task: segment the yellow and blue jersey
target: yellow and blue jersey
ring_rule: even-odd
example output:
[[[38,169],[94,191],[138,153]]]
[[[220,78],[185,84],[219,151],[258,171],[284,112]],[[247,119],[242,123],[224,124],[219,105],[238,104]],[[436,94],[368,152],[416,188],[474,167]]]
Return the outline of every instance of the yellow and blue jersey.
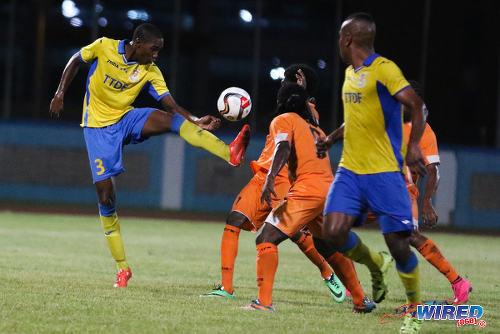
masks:
[[[116,123],[128,112],[133,109],[131,105],[142,90],[147,90],[158,102],[169,92],[162,74],[158,67],[154,64],[142,65],[127,60],[125,56],[125,44],[127,40],[115,40],[103,37],[84,47],[80,51],[80,60],[91,64],[86,83],[86,92],[83,104],[82,127],[104,127]]]
[[[395,63],[377,54],[372,54],[364,62],[362,67],[355,69],[350,65],[346,70],[342,93],[345,126],[344,131],[344,146],[341,160],[339,165],[357,174],[369,174],[396,171],[402,171],[406,152],[406,147],[403,136],[403,118],[401,105],[395,97],[398,93],[410,86],[401,71]]]

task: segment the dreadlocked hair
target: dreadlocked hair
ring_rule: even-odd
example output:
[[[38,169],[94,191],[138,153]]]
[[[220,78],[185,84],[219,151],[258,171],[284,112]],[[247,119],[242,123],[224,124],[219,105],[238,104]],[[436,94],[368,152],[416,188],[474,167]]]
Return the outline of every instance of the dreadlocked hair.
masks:
[[[297,114],[310,123],[315,124],[316,121],[310,110],[307,106],[307,101],[309,97],[308,93],[301,86],[296,83],[292,82],[285,82],[281,87],[278,92],[277,97],[277,106],[275,114],[278,115],[286,113],[295,113]]]

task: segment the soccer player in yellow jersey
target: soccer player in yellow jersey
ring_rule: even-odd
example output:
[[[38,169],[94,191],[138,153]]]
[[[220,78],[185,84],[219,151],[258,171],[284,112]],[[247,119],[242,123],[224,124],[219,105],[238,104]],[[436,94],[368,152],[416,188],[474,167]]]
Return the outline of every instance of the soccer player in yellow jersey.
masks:
[[[377,303],[383,300],[387,291],[384,276],[392,259],[388,254],[372,252],[351,229],[365,221],[368,210],[372,211],[377,218],[388,247],[396,262],[396,268],[405,288],[408,302],[414,307],[421,302],[418,281],[418,259],[410,249],[410,236],[413,228],[411,204],[403,173],[405,152],[407,165],[418,174],[425,175],[425,161],[418,145],[425,126],[422,100],[414,91],[395,63],[375,53],[374,44],[376,25],[370,14],[358,13],[349,16],[342,24],[339,34],[339,49],[342,60],[349,65],[346,70],[342,93],[344,112],[344,146],[340,164],[329,192],[324,212],[323,236],[330,240],[345,256],[368,267],[372,276],[373,298]],[[407,148],[404,143],[402,105],[410,111],[413,124]],[[415,333],[420,330],[422,322],[415,318],[406,317],[400,332]],[[328,136],[317,139],[317,149],[320,156],[330,145],[332,141]]]
[[[115,40],[104,37],[100,38],[73,55],[64,69],[60,83],[50,106],[50,112],[53,117],[58,117],[63,107],[64,95],[82,63],[91,64],[87,79],[81,126],[83,128],[93,179],[97,192],[100,217],[109,248],[119,270],[114,287],[126,287],[132,273],[126,259],[115,203],[115,190],[113,177],[123,172],[122,159],[123,145],[140,143],[150,137],[171,131],[176,133],[193,146],[201,147],[227,161],[234,166],[238,166],[243,159],[250,137],[250,130],[247,124],[229,146],[207,131],[215,129],[220,125],[220,120],[214,116],[195,117],[176,103],[168,89],[161,72],[154,62],[157,58],[164,44],[161,31],[153,24],[142,24],[135,29],[131,40]],[[153,108],[135,108],[131,105],[142,90],[146,90],[161,104],[164,111]]]

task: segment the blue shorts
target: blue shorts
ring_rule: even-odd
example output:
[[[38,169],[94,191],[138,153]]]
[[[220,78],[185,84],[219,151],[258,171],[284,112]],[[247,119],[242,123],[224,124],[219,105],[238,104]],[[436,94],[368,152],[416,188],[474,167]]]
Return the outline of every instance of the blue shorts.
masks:
[[[365,222],[368,211],[371,211],[377,218],[383,234],[393,232],[406,231],[410,232],[413,230],[411,201],[406,186],[403,174],[396,172],[388,172],[372,174],[357,174],[340,166],[336,173],[334,181],[330,187],[324,211],[324,215],[333,212],[340,212],[357,218],[353,226],[360,226]]]
[[[144,125],[150,114],[157,109],[153,108],[135,108],[126,113],[117,123],[101,128],[94,128],[84,127],[84,135],[92,173],[93,183],[104,180],[121,173],[125,171],[122,164],[122,158],[123,146],[130,143],[135,144],[143,141],[146,139],[141,137],[141,132]]]

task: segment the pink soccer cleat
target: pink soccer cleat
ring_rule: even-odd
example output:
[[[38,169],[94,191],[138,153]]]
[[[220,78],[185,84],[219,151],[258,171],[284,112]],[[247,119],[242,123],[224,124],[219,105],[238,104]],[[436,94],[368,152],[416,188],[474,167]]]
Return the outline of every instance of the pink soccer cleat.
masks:
[[[469,281],[462,277],[458,277],[460,278],[453,283],[452,282],[452,287],[454,294],[455,299],[452,301],[462,304],[467,302],[469,293],[470,292],[472,291],[472,287]]]

